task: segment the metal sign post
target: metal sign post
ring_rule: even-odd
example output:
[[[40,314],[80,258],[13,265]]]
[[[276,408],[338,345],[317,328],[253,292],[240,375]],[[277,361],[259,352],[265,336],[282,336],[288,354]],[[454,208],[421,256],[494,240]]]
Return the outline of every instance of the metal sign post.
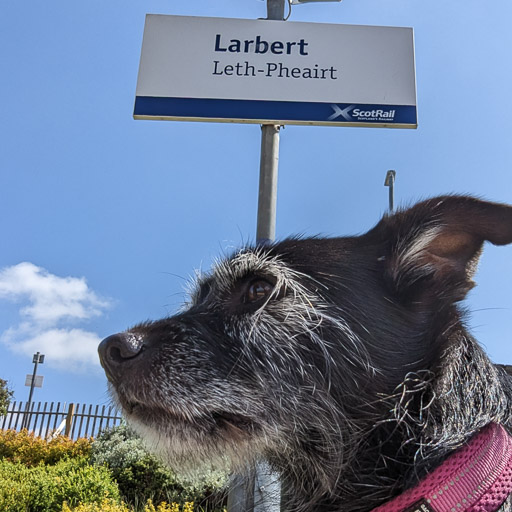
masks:
[[[258,244],[264,244],[273,241],[275,237],[277,194],[277,184],[279,153],[279,137],[280,125],[266,124],[261,126],[262,131],[261,138],[260,172],[256,239]],[[232,478],[228,500],[228,510],[244,512],[279,512],[281,497],[279,476],[271,472],[267,464],[261,463],[254,468],[250,470],[245,477],[236,476]],[[267,0],[267,20],[284,20],[285,0]]]
[[[42,380],[39,385],[36,384],[37,370],[38,364],[44,363],[44,355],[37,352],[33,357],[34,368],[31,381],[30,382],[30,389],[28,401],[26,405],[26,409],[25,414],[23,419],[22,428],[28,428],[30,421],[30,409],[33,395],[34,387],[42,387]]]
[[[261,130],[260,179],[258,199],[258,218],[256,230],[256,243],[265,244],[274,240],[276,231],[277,181],[277,173],[279,161],[279,125],[269,124],[263,124]],[[266,464],[260,463],[243,478],[237,476],[232,479],[228,505],[228,510],[236,510],[242,512],[279,512],[281,505],[281,492],[278,474],[274,474]],[[285,0],[267,0],[267,20],[284,20],[284,14]]]
[[[274,240],[275,235],[277,193],[277,182],[279,153],[280,125],[262,125],[260,165],[260,173],[257,222],[257,243]]]
[[[279,137],[280,125],[264,124],[262,130],[260,164],[259,198],[258,203],[257,234],[257,243],[274,240],[275,235],[277,193],[277,183],[279,152]],[[267,20],[284,20],[284,16],[285,0],[267,0]]]

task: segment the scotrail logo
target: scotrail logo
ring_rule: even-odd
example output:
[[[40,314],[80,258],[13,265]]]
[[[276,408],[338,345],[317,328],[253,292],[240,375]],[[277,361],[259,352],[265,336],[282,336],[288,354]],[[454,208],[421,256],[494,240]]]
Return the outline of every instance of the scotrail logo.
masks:
[[[355,108],[355,105],[351,105],[343,109],[335,104],[330,104],[334,112],[327,120],[330,121],[338,120],[340,117],[349,122],[360,121],[366,122],[371,121],[393,122],[395,116],[396,110],[392,109],[388,110],[380,109],[364,110],[360,108]]]

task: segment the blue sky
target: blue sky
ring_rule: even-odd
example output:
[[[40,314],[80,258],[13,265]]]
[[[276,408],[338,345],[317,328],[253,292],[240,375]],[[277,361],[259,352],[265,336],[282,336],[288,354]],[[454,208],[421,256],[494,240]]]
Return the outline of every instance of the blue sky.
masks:
[[[96,343],[104,337],[145,319],[155,319],[176,311],[185,296],[186,285],[196,268],[208,269],[212,259],[255,237],[260,141],[258,125],[133,121],[132,116],[145,13],[246,18],[266,17],[266,3],[260,0],[126,1],[117,0],[0,2],[0,6],[0,377],[9,381],[17,400],[26,400],[25,374],[32,372],[32,354],[39,350],[47,355],[39,373],[45,376],[44,388],[36,390],[34,400],[97,403],[107,403],[106,382],[96,358]],[[512,3],[508,0],[493,1],[345,0],[341,3],[324,3],[295,6],[289,21],[301,21],[414,27],[419,125],[417,131],[368,128],[287,127],[281,133],[277,226],[277,238],[297,233],[335,235],[361,233],[372,227],[387,208],[387,189],[383,185],[387,169],[397,169],[396,194],[398,204],[410,204],[421,198],[451,192],[475,194],[496,201],[512,203],[512,101],[510,95],[512,80]],[[471,328],[495,361],[512,364],[511,326],[512,294],[512,247],[486,247],[476,279],[479,285],[467,298]]]

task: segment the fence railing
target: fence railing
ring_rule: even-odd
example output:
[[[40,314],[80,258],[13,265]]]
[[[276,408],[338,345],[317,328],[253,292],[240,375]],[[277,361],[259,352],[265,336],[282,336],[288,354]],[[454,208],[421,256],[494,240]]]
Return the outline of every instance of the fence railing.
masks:
[[[0,419],[0,429],[9,429],[20,430],[25,427],[39,437],[49,438],[55,434],[62,433],[74,439],[81,437],[96,437],[101,430],[119,425],[122,418],[121,414],[114,406],[67,403],[63,402],[32,402],[29,406],[27,402],[14,402],[10,403],[6,416]]]

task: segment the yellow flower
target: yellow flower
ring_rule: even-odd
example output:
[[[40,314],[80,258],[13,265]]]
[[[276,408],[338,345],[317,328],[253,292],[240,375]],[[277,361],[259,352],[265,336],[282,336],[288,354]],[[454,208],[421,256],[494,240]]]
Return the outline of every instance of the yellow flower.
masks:
[[[75,508],[71,509],[65,501],[63,504],[62,512],[130,512],[130,509],[123,503],[118,505],[115,501],[108,499],[104,499],[101,505],[98,505],[94,503],[87,503],[85,504],[81,503]]]
[[[148,499],[147,503],[144,509],[144,512],[156,512],[156,510],[151,499]]]

